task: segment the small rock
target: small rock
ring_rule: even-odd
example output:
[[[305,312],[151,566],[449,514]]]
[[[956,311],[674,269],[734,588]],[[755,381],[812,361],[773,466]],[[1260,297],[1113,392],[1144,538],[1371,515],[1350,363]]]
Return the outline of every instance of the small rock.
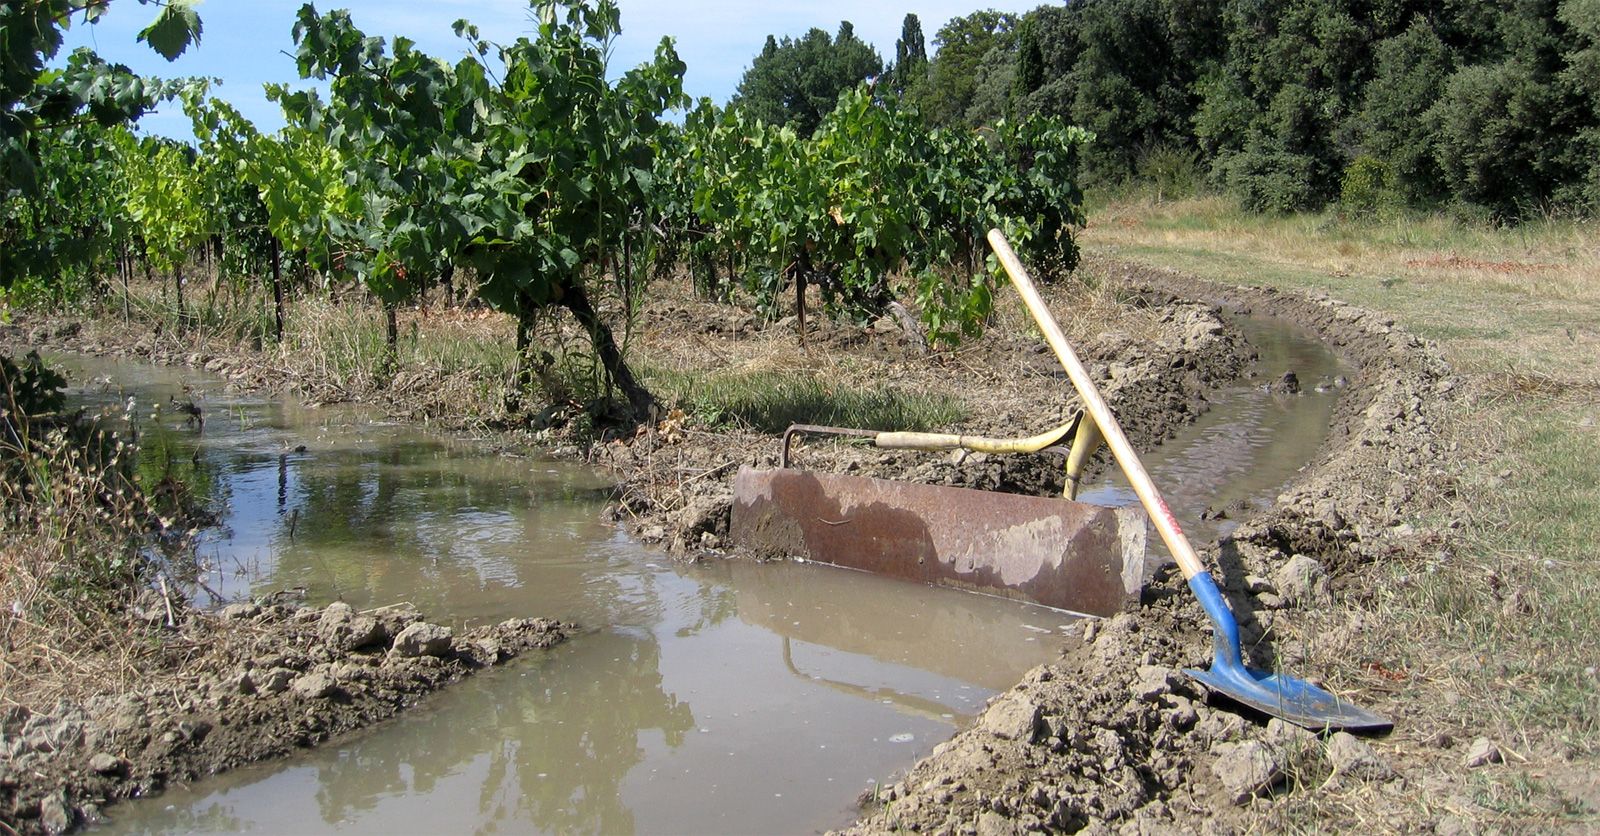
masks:
[[[1504,759],[1502,751],[1493,741],[1486,737],[1478,737],[1469,747],[1463,761],[1464,765],[1469,768],[1477,768],[1487,765],[1501,763]]]
[[[1258,602],[1263,608],[1271,610],[1280,609],[1287,605],[1283,597],[1277,594],[1269,592],[1263,592],[1258,594]]]
[[[225,620],[242,620],[252,618],[261,613],[261,608],[253,603],[235,603],[224,606],[218,615]]]
[[[201,719],[182,719],[176,725],[176,730],[185,741],[198,742],[204,739],[213,728],[211,722]]]
[[[1143,702],[1152,703],[1159,701],[1162,696],[1170,693],[1177,678],[1174,671],[1165,667],[1150,665],[1141,665],[1138,670],[1137,676],[1132,686],[1132,692],[1135,698]]]
[[[1289,605],[1309,606],[1326,602],[1329,598],[1326,573],[1320,563],[1310,557],[1295,553],[1275,574],[1273,580],[1280,596]]]
[[[1327,755],[1335,773],[1345,775],[1363,780],[1386,780],[1394,776],[1394,772],[1367,743],[1346,732],[1337,732],[1328,740]]]
[[[307,674],[297,678],[292,683],[291,688],[295,694],[301,697],[311,699],[332,697],[338,694],[340,690],[337,683],[331,675],[320,671]]]
[[[418,622],[410,625],[400,632],[395,638],[391,652],[400,657],[411,658],[422,656],[442,657],[450,652],[452,644],[452,632],[450,628],[425,622]]]
[[[1316,502],[1313,506],[1313,517],[1324,524],[1330,531],[1339,532],[1345,530],[1348,526],[1348,522],[1339,509],[1334,499],[1330,498],[1324,498]]]
[[[65,833],[72,827],[73,823],[72,813],[66,802],[64,790],[56,790],[40,802],[40,822],[45,832],[53,835]]]
[[[349,604],[341,601],[337,601],[327,605],[321,612],[320,620],[324,624],[347,622],[353,618],[356,610]]]
[[[1012,836],[1018,832],[1017,828],[1011,821],[1001,814],[991,811],[986,811],[980,815],[976,827],[976,836]]]
[[[1306,746],[1317,740],[1316,735],[1310,731],[1297,725],[1285,721],[1280,718],[1273,718],[1268,721],[1266,729],[1266,740],[1270,743],[1279,747],[1290,748],[1297,746]]]
[[[1039,706],[1021,695],[1013,694],[1002,699],[989,708],[980,718],[980,726],[994,735],[1003,739],[1031,742],[1039,723],[1041,713]]]
[[[94,755],[89,762],[89,767],[93,772],[103,775],[111,775],[120,774],[125,770],[126,762],[122,759],[107,752],[101,752]]]
[[[1174,695],[1168,698],[1174,707],[1165,715],[1169,724],[1181,731],[1185,731],[1193,727],[1198,720],[1198,714],[1193,701],[1185,697]]]
[[[277,694],[286,691],[295,677],[295,672],[286,668],[276,667],[267,671],[256,684],[259,691],[266,694]]]
[[[1265,743],[1252,740],[1237,745],[1222,754],[1212,766],[1213,772],[1232,795],[1235,803],[1241,803],[1274,785],[1282,776],[1282,767],[1276,751]]]
[[[250,671],[241,670],[223,680],[223,689],[245,695],[256,693],[256,683]]]
[[[1287,371],[1280,378],[1271,385],[1270,389],[1275,394],[1296,394],[1300,392],[1301,388],[1297,375],[1291,371]]]
[[[1269,580],[1263,577],[1255,575],[1249,575],[1245,577],[1246,588],[1251,594],[1272,593],[1276,593],[1276,589]]]

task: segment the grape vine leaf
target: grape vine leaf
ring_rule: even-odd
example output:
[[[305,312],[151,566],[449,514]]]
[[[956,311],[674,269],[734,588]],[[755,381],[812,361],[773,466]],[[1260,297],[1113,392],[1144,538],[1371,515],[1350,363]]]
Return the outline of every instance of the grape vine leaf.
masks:
[[[137,39],[148,44],[157,52],[169,61],[173,61],[185,52],[190,45],[199,43],[202,35],[202,22],[194,8],[194,0],[170,0],[162,9],[153,22],[138,34]]]

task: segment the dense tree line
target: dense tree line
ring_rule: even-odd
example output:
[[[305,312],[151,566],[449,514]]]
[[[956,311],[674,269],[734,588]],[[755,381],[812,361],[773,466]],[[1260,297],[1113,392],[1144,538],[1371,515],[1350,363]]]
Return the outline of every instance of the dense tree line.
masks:
[[[1096,138],[1085,154],[1086,179],[1098,184],[1200,180],[1239,196],[1251,208],[1274,211],[1316,209],[1340,201],[1355,209],[1472,207],[1506,221],[1545,211],[1591,211],[1600,204],[1600,0],[1523,0],[1494,4],[1454,0],[1075,0],[1015,16],[987,10],[952,19],[937,30],[930,59],[919,20],[911,15],[879,92],[914,105],[934,125],[980,127],[1007,116],[1050,115],[1090,130]]]

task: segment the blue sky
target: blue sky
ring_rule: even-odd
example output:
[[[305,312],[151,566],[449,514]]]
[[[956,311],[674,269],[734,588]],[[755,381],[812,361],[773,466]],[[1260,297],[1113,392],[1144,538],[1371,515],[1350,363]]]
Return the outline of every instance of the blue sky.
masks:
[[[856,33],[890,60],[906,12],[918,14],[931,52],[935,33],[949,18],[987,7],[1022,13],[1040,2],[985,3],[981,0],[910,0],[903,5],[826,0],[797,3],[766,3],[759,0],[620,0],[623,32],[615,43],[611,66],[616,73],[650,58],[661,36],[672,36],[688,68],[684,84],[691,97],[708,96],[719,103],[727,100],[768,34],[798,36],[814,26],[833,33],[842,19],[853,22]],[[153,17],[155,8],[128,0],[118,0],[98,25],[76,25],[67,34],[62,55],[79,46],[90,46],[109,60],[127,64],[137,72],[165,77],[204,76],[223,79],[214,94],[229,101],[260,126],[270,131],[283,123],[275,105],[267,101],[261,89],[265,82],[300,83],[291,56],[291,27],[302,0],[210,0],[197,6],[205,27],[201,44],[170,65],[134,37]],[[488,40],[509,42],[530,29],[527,0],[348,0],[317,4],[317,9],[348,8],[359,27],[370,35],[406,35],[431,54],[452,59],[463,54],[462,44],[452,33],[451,24],[463,16],[478,25]],[[188,119],[170,105],[166,110],[146,117],[142,127],[152,132],[189,139]]]

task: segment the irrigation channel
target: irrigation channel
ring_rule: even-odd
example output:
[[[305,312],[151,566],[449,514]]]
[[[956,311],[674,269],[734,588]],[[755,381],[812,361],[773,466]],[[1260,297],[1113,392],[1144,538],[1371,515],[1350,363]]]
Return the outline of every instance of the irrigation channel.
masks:
[[[205,536],[201,552],[209,569],[194,590],[202,603],[300,589],[312,604],[342,599],[359,608],[409,601],[436,620],[468,625],[527,615],[579,623],[583,631],[553,651],[470,678],[399,718],[348,740],[115,807],[106,832],[451,832],[495,830],[573,832],[808,832],[846,824],[859,792],[906,769],[1034,666],[1050,660],[1074,617],[1061,612],[814,565],[716,560],[683,566],[599,521],[606,483],[574,464],[508,454],[488,443],[390,423],[361,408],[321,407],[224,392],[222,382],[193,372],[69,355],[55,359],[71,375],[78,402],[165,407],[144,435],[194,467],[202,487],[222,509],[222,525]],[[1215,394],[1211,411],[1178,438],[1147,454],[1147,461],[1183,524],[1203,538],[1230,524],[1201,511],[1231,507],[1235,518],[1268,503],[1323,442],[1342,367],[1326,347],[1293,325],[1267,318],[1236,319],[1261,355],[1252,376]],[[1093,502],[1130,503],[1133,494],[1113,475],[1086,493]],[[1300,395],[1272,394],[1264,385],[1290,369],[1305,383]],[[171,405],[191,398],[205,406],[203,431]]]

